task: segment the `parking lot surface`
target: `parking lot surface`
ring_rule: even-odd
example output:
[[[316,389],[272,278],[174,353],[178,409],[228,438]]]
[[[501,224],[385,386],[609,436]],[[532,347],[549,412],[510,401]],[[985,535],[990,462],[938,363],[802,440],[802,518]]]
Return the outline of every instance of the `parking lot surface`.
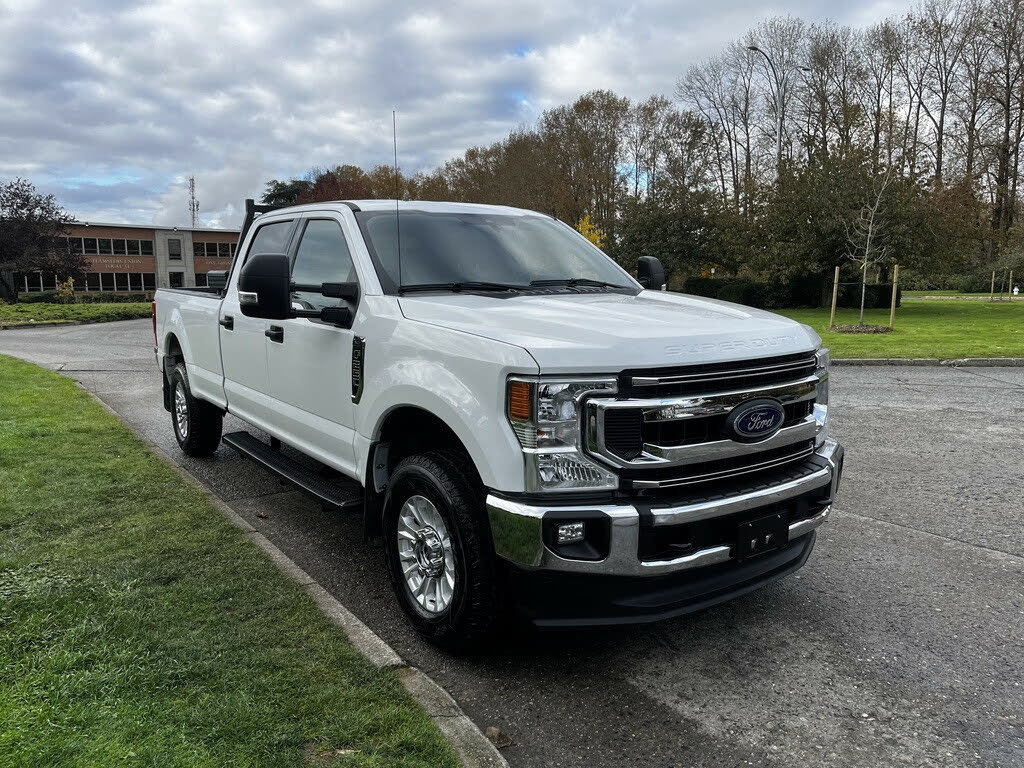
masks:
[[[191,460],[178,451],[161,399],[148,319],[88,326],[0,331],[0,350],[72,375],[114,409],[134,431],[161,447],[275,543],[406,658],[445,686],[479,727],[497,726],[512,743],[502,751],[512,766],[1018,766],[1024,766],[1024,513],[1024,368],[842,367],[834,369],[831,386],[833,430],[848,450],[843,484],[831,523],[822,528],[811,560],[795,576],[729,603],[684,618],[636,628],[522,636],[490,655],[455,659],[426,646],[407,628],[391,592],[380,549],[363,545],[358,517],[332,514],[222,446],[211,460]],[[229,416],[225,430],[246,428]]]

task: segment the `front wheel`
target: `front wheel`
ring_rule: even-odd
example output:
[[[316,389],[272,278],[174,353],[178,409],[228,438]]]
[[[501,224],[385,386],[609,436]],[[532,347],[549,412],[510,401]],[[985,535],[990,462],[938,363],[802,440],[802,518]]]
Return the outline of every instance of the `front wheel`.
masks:
[[[470,650],[489,641],[501,616],[495,561],[479,481],[464,470],[465,461],[449,453],[431,452],[406,458],[399,463],[392,475],[384,508],[383,531],[388,568],[394,590],[406,614],[419,633],[432,643],[456,651]]]
[[[171,398],[171,413],[175,436],[182,451],[189,456],[198,457],[210,456],[215,452],[220,442],[223,425],[223,412],[208,402],[196,398],[192,395],[189,384],[187,371],[184,364],[178,363],[173,369],[170,376]]]

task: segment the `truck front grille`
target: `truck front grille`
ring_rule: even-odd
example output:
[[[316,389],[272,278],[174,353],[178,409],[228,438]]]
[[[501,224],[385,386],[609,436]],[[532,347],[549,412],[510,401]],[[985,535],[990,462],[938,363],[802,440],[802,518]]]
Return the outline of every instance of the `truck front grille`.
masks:
[[[812,352],[715,366],[706,365],[651,371],[626,371],[619,375],[619,392],[613,397],[593,397],[588,399],[585,442],[590,453],[616,469],[626,489],[678,488],[692,484],[716,482],[730,477],[777,468],[806,458],[814,451],[814,439],[819,429],[814,416],[815,399],[824,376],[816,370],[816,358]],[[773,399],[782,405],[785,415],[781,429],[760,443],[732,441],[726,426],[731,409],[751,399]]]

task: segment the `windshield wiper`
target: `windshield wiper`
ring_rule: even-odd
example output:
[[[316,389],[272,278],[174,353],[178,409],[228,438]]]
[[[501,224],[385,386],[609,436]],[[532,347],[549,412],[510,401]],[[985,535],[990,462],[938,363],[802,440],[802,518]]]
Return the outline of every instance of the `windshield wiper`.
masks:
[[[533,280],[530,284],[531,287],[551,286],[561,286],[574,287],[578,286],[595,287],[604,287],[617,289],[628,290],[629,286],[620,285],[603,281],[586,278],[560,278],[558,279],[551,279]]]
[[[531,286],[481,281],[459,281],[457,282],[416,284],[400,286],[399,293],[422,291],[445,291],[458,292],[471,290],[488,291],[510,291],[527,289]]]

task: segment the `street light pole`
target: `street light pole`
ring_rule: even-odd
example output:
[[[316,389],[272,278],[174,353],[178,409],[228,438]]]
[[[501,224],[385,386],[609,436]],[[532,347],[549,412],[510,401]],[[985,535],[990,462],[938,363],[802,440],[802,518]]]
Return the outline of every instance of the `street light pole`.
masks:
[[[774,82],[773,95],[775,100],[776,116],[776,148],[777,178],[781,175],[782,155],[782,139],[784,120],[783,108],[785,103],[785,97],[789,73],[795,69],[806,72],[810,71],[808,67],[799,66],[784,70],[780,73],[771,57],[757,45],[748,45],[747,50],[761,54],[767,63]]]

